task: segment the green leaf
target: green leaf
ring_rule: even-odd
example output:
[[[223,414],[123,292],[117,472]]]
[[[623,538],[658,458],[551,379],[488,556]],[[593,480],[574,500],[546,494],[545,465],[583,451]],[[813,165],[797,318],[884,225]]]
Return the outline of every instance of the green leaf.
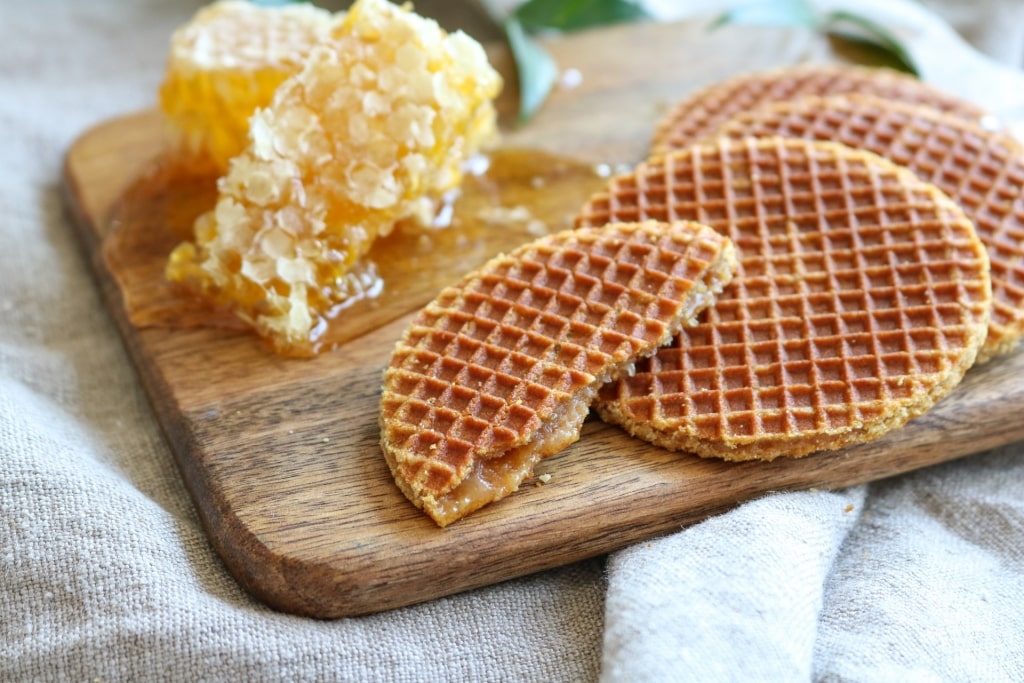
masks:
[[[757,0],[734,7],[720,15],[713,21],[709,28],[713,29],[729,24],[744,24],[782,26],[801,26],[818,30],[820,21],[809,0]]]
[[[835,11],[827,15],[824,28],[831,35],[853,42],[875,48],[892,61],[890,65],[919,77],[920,71],[909,52],[892,32],[882,25],[860,15],[844,11]],[[842,24],[849,24],[856,28],[859,33],[850,33],[842,29]]]
[[[648,14],[633,0],[526,0],[504,23],[505,32],[516,64],[520,86],[520,103],[519,120],[521,124],[533,115],[549,94],[558,77],[558,67],[549,54],[529,35],[542,30],[572,31],[586,28],[647,18]],[[487,0],[483,0],[484,7],[494,16],[494,6]]]
[[[882,25],[855,12],[843,11],[833,11],[822,17],[816,14],[809,0],[755,0],[730,9],[715,19],[709,27],[714,29],[727,24],[750,24],[780,26],[795,26],[809,28],[850,43],[867,48],[873,53],[874,60],[916,75],[920,73],[911,55],[895,34]]]
[[[649,16],[643,8],[631,0],[528,0],[517,9],[514,16],[527,31],[532,32],[545,29],[552,29],[567,32],[591,27],[645,19]]]
[[[528,35],[516,17],[512,16],[505,21],[504,27],[518,72],[520,97],[519,118],[520,124],[529,119],[544,102],[558,78],[558,68],[553,58],[535,41]]]

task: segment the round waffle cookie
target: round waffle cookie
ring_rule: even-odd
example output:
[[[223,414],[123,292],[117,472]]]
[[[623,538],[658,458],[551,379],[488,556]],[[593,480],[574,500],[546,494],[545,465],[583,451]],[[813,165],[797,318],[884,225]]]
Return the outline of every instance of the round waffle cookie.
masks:
[[[687,222],[659,223],[653,221],[561,232],[494,259],[441,294],[414,318],[396,347],[385,373],[380,415],[382,449],[400,490],[442,527],[517,489],[539,460],[576,441],[598,387],[631,369],[636,359],[650,355],[705,309],[731,278],[736,262],[732,243],[711,228]]]
[[[595,405],[603,419],[623,425],[630,433],[666,447],[738,461],[800,455],[872,439],[924,412],[956,385],[973,362],[986,334],[991,301],[988,259],[984,247],[963,211],[938,189],[879,156],[837,144],[778,138],[749,138],[696,145],[644,163],[632,173],[617,177],[581,210],[580,226],[647,219],[703,221],[733,239],[740,256],[735,278],[696,326],[689,327],[630,376],[603,387]]]
[[[1011,350],[1024,334],[1024,146],[1007,133],[986,130],[974,123],[927,108],[872,97],[854,96],[804,97],[788,102],[773,103],[728,119],[714,134],[730,137],[779,136],[834,141],[876,153],[910,169],[921,179],[932,182],[956,201],[973,222],[990,258],[993,293],[993,308],[987,339],[979,355],[979,362]]]
[[[684,147],[707,135],[731,116],[769,102],[786,100],[805,95],[830,95],[854,93],[878,96],[890,100],[926,105],[977,123],[991,120],[991,116],[978,107],[923,83],[915,78],[889,69],[834,65],[801,65],[743,74],[712,84],[695,92],[674,106],[658,123],[652,142],[652,151],[657,154]]]

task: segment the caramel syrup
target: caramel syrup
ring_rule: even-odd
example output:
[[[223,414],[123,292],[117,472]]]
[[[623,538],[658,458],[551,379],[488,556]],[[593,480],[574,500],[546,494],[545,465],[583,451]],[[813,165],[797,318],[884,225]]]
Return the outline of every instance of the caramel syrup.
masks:
[[[499,149],[484,159],[466,176],[457,196],[448,199],[437,216],[439,226],[432,230],[399,228],[376,241],[358,272],[363,292],[333,309],[325,328],[317,331],[309,349],[295,351],[298,356],[328,351],[417,309],[433,299],[439,291],[494,256],[549,233],[570,228],[579,207],[605,185],[609,169],[535,150]],[[228,312],[213,309],[166,280],[164,270],[170,251],[180,242],[191,238],[194,219],[214,206],[217,198],[215,177],[160,161],[127,190],[113,211],[103,249],[107,266],[119,285],[128,317],[137,328],[168,328],[211,327],[232,330],[247,330],[247,325]]]

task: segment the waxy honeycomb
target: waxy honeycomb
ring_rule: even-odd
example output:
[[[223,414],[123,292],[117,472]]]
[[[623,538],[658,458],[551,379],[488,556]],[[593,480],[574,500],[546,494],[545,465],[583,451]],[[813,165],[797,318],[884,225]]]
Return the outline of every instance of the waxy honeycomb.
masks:
[[[174,33],[159,100],[174,151],[195,165],[201,164],[219,172],[226,170],[230,159],[244,150],[248,142],[249,119],[257,108],[268,105],[282,82],[299,71],[314,45],[326,36],[334,17],[331,13],[308,4],[296,4],[278,7],[263,7],[245,0],[222,0],[200,10],[191,21]]]
[[[311,353],[332,315],[359,287],[359,264],[376,237],[390,231],[398,219],[424,215],[424,205],[460,184],[465,161],[496,133],[493,100],[502,84],[480,45],[462,32],[447,34],[434,22],[384,0],[358,0],[311,51],[300,71],[280,84],[271,103],[251,117],[248,147],[232,161],[227,174],[220,179],[217,205],[195,223],[195,241],[182,244],[172,254],[166,271],[171,280],[187,285],[215,305],[231,309],[283,354],[302,355]]]

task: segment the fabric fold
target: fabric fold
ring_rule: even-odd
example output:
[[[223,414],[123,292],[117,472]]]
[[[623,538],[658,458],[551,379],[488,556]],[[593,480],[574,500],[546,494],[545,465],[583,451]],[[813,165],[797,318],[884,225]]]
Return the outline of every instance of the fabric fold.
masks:
[[[812,491],[769,495],[671,536],[616,552],[609,560],[602,673],[603,682],[669,680],[718,681],[747,680],[808,681],[813,669],[813,653],[825,581],[848,533],[861,513],[866,488],[857,487],[841,492]]]
[[[870,485],[865,509],[825,585],[825,601],[815,652],[815,679],[851,681],[964,680],[999,681],[1024,680],[1024,503],[1019,488],[1024,479],[1024,459],[1019,448],[1010,447]]]

